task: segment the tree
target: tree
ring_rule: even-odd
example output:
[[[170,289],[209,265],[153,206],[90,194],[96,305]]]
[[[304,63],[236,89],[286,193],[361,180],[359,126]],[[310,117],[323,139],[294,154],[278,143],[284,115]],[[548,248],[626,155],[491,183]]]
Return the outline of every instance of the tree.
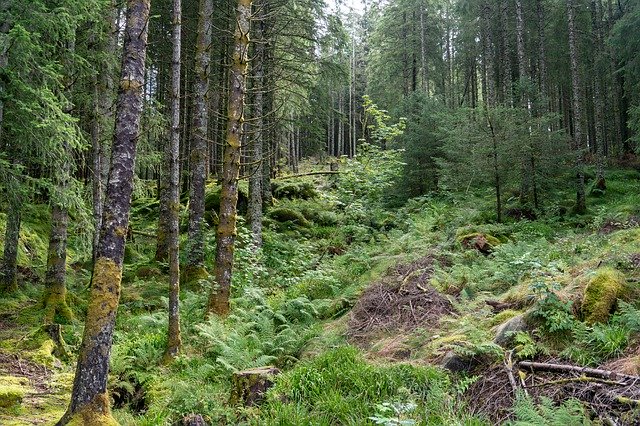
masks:
[[[136,155],[136,142],[139,136],[141,115],[143,106],[143,92],[147,43],[147,25],[151,0],[132,0],[128,2],[124,35],[122,67],[116,112],[110,171],[106,190],[105,205],[97,257],[93,270],[93,278],[84,331],[73,386],[70,404],[67,411],[57,425],[64,425],[75,419],[84,424],[116,424],[111,417],[106,386],[115,320],[120,294],[125,243],[128,226]]]
[[[200,4],[198,24],[198,38],[196,46],[196,63],[194,89],[193,122],[191,150],[190,154],[191,178],[189,205],[189,239],[187,247],[188,251],[184,274],[187,280],[201,277],[204,266],[205,250],[204,246],[205,226],[204,216],[205,208],[205,182],[207,174],[206,162],[208,149],[207,138],[209,112],[208,105],[212,34],[213,0],[201,0]]]
[[[576,213],[584,213],[586,209],[585,179],[584,166],[584,148],[583,117],[583,108],[582,83],[580,73],[579,58],[576,21],[575,0],[567,0],[567,11],[569,42],[569,49],[572,89],[573,129],[573,146],[575,153],[576,185]]]
[[[180,139],[180,105],[181,61],[181,31],[182,7],[181,0],[173,0],[172,29],[173,42],[172,63],[171,106],[171,118],[170,141],[166,148],[166,162],[168,166],[168,202],[167,234],[169,265],[169,324],[167,349],[165,355],[166,359],[172,359],[177,355],[181,347],[181,340],[179,306],[180,283],[179,248],[179,230],[180,190],[179,167]]]
[[[251,0],[237,0],[237,9],[234,47],[232,55],[232,63],[229,77],[230,81],[230,90],[228,110],[227,135],[223,161],[222,186],[220,205],[219,224],[217,230],[217,240],[215,284],[208,302],[207,312],[223,316],[229,313],[229,302],[233,265],[236,231],[238,191],[238,183],[240,168],[241,142],[244,119],[244,101],[246,90],[246,75],[248,64],[248,53],[251,12]]]

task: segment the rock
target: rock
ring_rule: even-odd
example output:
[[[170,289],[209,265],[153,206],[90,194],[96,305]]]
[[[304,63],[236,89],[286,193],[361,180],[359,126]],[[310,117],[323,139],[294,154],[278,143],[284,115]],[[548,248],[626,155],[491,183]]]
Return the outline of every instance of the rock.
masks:
[[[463,372],[467,372],[472,370],[480,363],[477,359],[473,357],[467,357],[457,354],[452,351],[450,351],[445,354],[440,364],[442,367],[454,373]]]
[[[493,342],[503,347],[508,346],[512,341],[514,334],[521,331],[526,331],[530,329],[530,325],[528,323],[526,319],[526,314],[522,314],[514,317],[508,320],[496,327],[496,336]]]
[[[267,366],[248,370],[240,371],[233,374],[233,385],[230,403],[233,405],[241,404],[245,406],[252,406],[259,405],[264,399],[264,395],[268,389],[274,385],[274,376],[280,374],[280,370],[271,366]]]
[[[204,419],[202,415],[196,414],[191,414],[184,417],[179,424],[179,425],[184,426],[206,426],[208,425]]]
[[[602,268],[597,270],[594,276],[589,282],[585,288],[583,296],[581,311],[585,321],[591,324],[598,322],[603,323],[607,321],[617,301],[625,292],[626,278],[622,273],[612,268]]]

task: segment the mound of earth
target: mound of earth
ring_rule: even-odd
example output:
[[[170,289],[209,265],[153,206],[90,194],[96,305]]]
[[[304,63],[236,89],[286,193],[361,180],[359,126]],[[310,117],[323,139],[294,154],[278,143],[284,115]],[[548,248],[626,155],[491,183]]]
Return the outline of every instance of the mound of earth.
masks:
[[[383,278],[369,287],[362,295],[352,310],[348,326],[348,336],[351,341],[357,344],[365,344],[385,333],[408,332],[423,327],[436,327],[441,317],[454,311],[452,304],[448,299],[428,284],[438,260],[432,256],[426,256],[409,264],[399,265],[391,268]]]

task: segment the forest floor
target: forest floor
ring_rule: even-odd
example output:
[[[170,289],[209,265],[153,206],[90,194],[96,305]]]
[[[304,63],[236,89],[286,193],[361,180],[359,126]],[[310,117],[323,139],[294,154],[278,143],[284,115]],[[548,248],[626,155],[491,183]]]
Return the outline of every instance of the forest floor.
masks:
[[[571,194],[556,194],[545,215],[534,221],[510,217],[503,225],[491,222],[492,203],[485,193],[417,199],[393,209],[360,200],[347,181],[325,181],[323,177],[275,184],[276,203],[265,219],[265,244],[258,256],[247,243],[251,237],[241,221],[234,279],[233,313],[227,320],[202,319],[210,282],[207,278],[184,286],[182,304],[184,351],[172,366],[159,364],[166,340],[166,265],[153,261],[153,234],[158,202],[142,193],[134,202],[132,225],[141,234],[128,243],[122,298],[114,340],[109,386],[117,420],[124,425],[171,425],[192,413],[200,414],[211,424],[295,425],[371,424],[406,425],[478,425],[510,423],[521,425],[639,424],[640,420],[640,383],[626,378],[640,375],[640,173],[635,170],[610,170],[607,194],[590,198],[590,213],[581,217],[570,214]],[[0,425],[53,424],[65,411],[71,386],[74,360],[53,356],[54,344],[42,331],[39,301],[46,246],[44,205],[27,214],[21,249],[22,285],[19,294],[0,300]],[[284,371],[259,407],[229,406],[232,377],[235,371],[272,364]],[[71,241],[69,277],[70,303],[78,319],[84,318],[89,270],[80,237]],[[624,376],[604,380],[576,373],[534,371],[518,366],[522,360],[602,368]],[[82,321],[63,325],[63,337],[72,355],[81,341]],[[215,208],[217,186],[208,186],[208,210]],[[215,247],[213,231],[206,243]]]

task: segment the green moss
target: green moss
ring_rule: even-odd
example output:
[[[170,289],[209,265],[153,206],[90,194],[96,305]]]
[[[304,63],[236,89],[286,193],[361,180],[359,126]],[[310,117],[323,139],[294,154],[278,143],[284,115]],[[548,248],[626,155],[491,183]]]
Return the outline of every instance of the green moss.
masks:
[[[305,218],[299,211],[288,208],[277,208],[269,211],[268,216],[272,219],[278,222],[282,223],[287,222],[291,222],[297,225],[305,227],[311,226]]]
[[[8,408],[21,403],[24,397],[30,389],[28,385],[28,379],[8,376],[0,376],[0,408]]]
[[[497,313],[493,318],[491,318],[489,322],[489,326],[493,327],[501,324],[521,314],[521,312],[509,309]]]
[[[615,306],[617,299],[623,295],[625,291],[625,276],[620,272],[612,268],[600,268],[585,287],[582,304],[582,314],[586,322],[590,323],[603,322],[607,321],[611,312]]]

